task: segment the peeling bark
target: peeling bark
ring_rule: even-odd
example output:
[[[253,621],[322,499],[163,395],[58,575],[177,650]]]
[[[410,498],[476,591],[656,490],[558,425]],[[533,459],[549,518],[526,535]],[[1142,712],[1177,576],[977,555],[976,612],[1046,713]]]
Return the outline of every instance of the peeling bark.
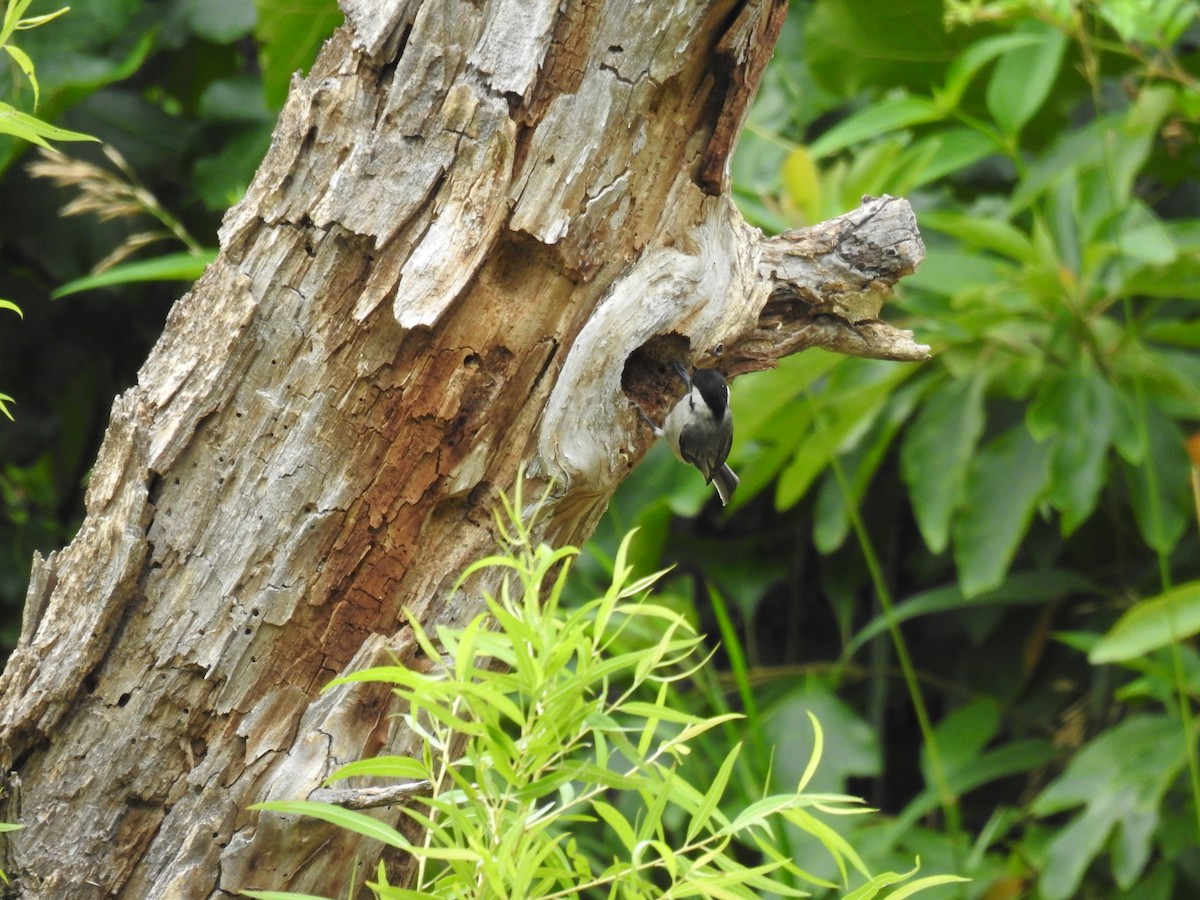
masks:
[[[415,752],[419,739],[402,728],[386,691],[368,684],[320,692],[333,676],[393,659],[423,665],[401,615],[407,607],[428,627],[464,622],[480,611],[479,586],[448,601],[456,575],[495,545],[490,511],[521,469],[554,486],[542,535],[555,543],[585,541],[615,488],[649,446],[630,401],[663,408],[672,358],[748,373],[809,345],[884,359],[921,360],[929,351],[876,317],[894,282],[918,266],[924,253],[908,203],[884,196],[816,228],[768,238],[742,221],[726,192],[729,155],[786,10],[783,0],[565,3],[554,0],[342,0],[348,21],[326,45],[308,78],[294,82],[268,155],[243,201],[225,219],[219,258],[175,308],[135,387],[117,399],[87,494],[87,518],[70,546],[35,562],[21,637],[0,682],[0,759],[9,775],[1,818],[27,826],[8,836],[4,865],[26,897],[202,898],[253,888],[336,894],[364,845],[327,825],[247,812],[254,801],[308,797],[339,764],[381,753]],[[400,808],[356,801],[394,823]]]

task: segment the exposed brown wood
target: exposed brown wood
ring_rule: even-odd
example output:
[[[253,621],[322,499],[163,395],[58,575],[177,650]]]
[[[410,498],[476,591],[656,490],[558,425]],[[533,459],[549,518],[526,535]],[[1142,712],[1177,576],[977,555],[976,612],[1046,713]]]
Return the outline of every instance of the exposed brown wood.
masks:
[[[249,887],[336,894],[362,842],[326,826],[246,811],[254,801],[307,797],[343,762],[420,746],[393,716],[388,693],[369,684],[320,692],[332,676],[393,659],[424,665],[402,621],[405,608],[427,625],[463,622],[480,610],[478,586],[450,598],[457,574],[493,547],[492,508],[524,468],[539,485],[554,483],[543,536],[562,543],[586,540],[613,491],[650,444],[630,401],[663,402],[663,363],[677,357],[747,372],[811,344],[891,359],[919,359],[928,351],[876,319],[892,283],[919,264],[923,251],[908,204],[884,197],[812,230],[768,239],[746,224],[711,173],[722,171],[782,17],[783,3],[716,0],[671,7],[636,0],[559,4],[557,0],[344,0],[348,23],[328,42],[308,78],[295,82],[268,155],[243,201],[224,221],[220,258],[176,306],[135,387],[118,398],[87,494],[87,519],[71,545],[35,564],[20,642],[0,680],[0,750],[23,787],[0,816],[27,826],[9,837],[4,865],[28,897],[212,898]],[[396,822],[398,806],[373,811]]]

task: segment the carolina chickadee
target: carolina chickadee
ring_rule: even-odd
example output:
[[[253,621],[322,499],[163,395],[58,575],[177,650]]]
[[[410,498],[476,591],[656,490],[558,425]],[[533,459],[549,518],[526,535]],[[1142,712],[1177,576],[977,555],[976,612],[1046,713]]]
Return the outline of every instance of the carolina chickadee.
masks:
[[[687,393],[669,412],[661,429],[651,423],[657,436],[666,438],[675,454],[681,461],[695,466],[705,478],[706,483],[715,483],[722,505],[727,505],[740,480],[726,463],[732,442],[733,430],[728,388],[723,374],[713,369],[698,369],[691,377],[682,365],[675,364],[676,370],[687,386]]]

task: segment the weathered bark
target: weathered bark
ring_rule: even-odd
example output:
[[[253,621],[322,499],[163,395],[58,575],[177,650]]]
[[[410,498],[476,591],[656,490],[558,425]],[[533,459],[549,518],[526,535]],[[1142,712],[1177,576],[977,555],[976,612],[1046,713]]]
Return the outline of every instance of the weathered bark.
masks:
[[[69,547],[35,563],[20,642],[0,682],[0,739],[9,778],[6,820],[23,822],[2,863],[28,897],[206,898],[248,887],[338,893],[355,856],[375,851],[325,825],[247,812],[256,800],[307,797],[339,763],[417,746],[394,716],[388,693],[371,686],[320,693],[335,675],[395,658],[421,664],[400,616],[406,607],[427,624],[462,622],[481,608],[469,592],[449,604],[448,589],[462,568],[494,547],[491,510],[523,465],[535,480],[555,484],[542,532],[556,543],[586,540],[615,487],[649,446],[630,401],[660,413],[674,388],[664,362],[683,358],[738,373],[770,366],[776,357],[813,345],[888,359],[922,359],[926,350],[875,318],[892,285],[924,254],[908,204],[886,197],[814,229],[768,239],[741,219],[726,193],[728,156],[785,13],[784,0],[569,2],[554,0],[343,0],[348,22],[327,44],[308,78],[295,82],[269,153],[245,199],[223,223],[220,258],[176,306],[135,387],[118,398],[87,495],[87,520]]]

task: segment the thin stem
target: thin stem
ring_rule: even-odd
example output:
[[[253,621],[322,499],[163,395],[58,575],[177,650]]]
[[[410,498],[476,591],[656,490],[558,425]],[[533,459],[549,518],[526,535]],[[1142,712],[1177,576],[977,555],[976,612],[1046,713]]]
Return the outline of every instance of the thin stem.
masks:
[[[883,610],[896,654],[929,757],[930,773],[946,822],[955,858],[955,869],[959,868],[959,849],[962,827],[958,799],[950,788],[940,748],[920,686],[918,677],[895,613],[895,606],[874,547],[853,497],[851,485],[836,453],[830,453],[830,466],[845,500],[845,508],[858,541],[877,597]],[[823,430],[823,418],[811,395],[808,400],[813,406],[813,419],[819,431]]]
[[[1181,734],[1188,766],[1193,808],[1197,829],[1197,837],[1200,838],[1200,753],[1193,738],[1193,714],[1190,695],[1187,688],[1187,679],[1171,606],[1166,604],[1166,613],[1172,640],[1170,646],[1173,679],[1181,723]],[[1136,373],[1133,380],[1135,400],[1138,414],[1137,424],[1147,448],[1145,467],[1147,483],[1147,502],[1155,539],[1155,551],[1158,564],[1161,590],[1165,592],[1172,587],[1172,575],[1164,541],[1161,506],[1159,500],[1159,478],[1146,426],[1148,406],[1141,374]],[[1135,342],[1139,337],[1132,323],[1132,306],[1129,296],[1122,297],[1127,325]],[[1196,483],[1193,471],[1193,488]]]

